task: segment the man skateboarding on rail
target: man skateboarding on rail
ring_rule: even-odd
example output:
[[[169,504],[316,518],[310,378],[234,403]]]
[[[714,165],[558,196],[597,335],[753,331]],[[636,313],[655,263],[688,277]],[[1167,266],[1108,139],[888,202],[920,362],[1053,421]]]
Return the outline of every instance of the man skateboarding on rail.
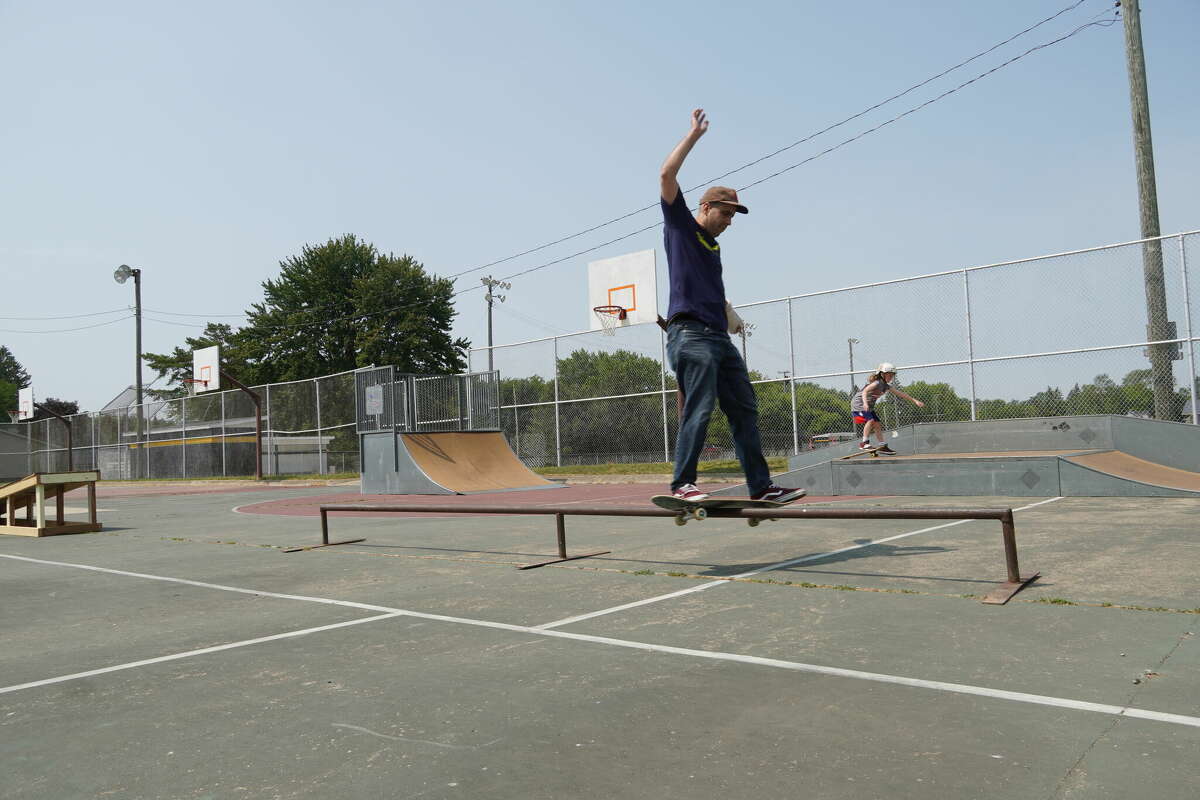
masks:
[[[684,198],[677,176],[685,158],[710,125],[702,108],[692,111],[691,129],[668,156],[660,171],[661,205],[665,221],[664,238],[669,270],[670,296],[667,319],[667,357],[684,397],[676,445],[671,494],[682,501],[697,502],[709,496],[695,487],[698,461],[714,406],[718,401],[729,422],[736,452],[753,499],[786,503],[805,495],[805,490],[773,486],[761,445],[756,397],[743,359],[729,337],[720,248],[716,238],[730,226],[736,213],[749,213],[732,188],[712,186],[701,196],[699,212],[693,217]]]

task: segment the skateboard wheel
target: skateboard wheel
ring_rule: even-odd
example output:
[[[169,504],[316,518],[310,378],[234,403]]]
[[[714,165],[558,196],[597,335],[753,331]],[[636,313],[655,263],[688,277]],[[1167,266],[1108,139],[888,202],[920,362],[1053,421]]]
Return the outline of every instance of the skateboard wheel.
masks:
[[[760,520],[757,518],[750,518],[747,520],[749,527],[756,527],[760,524]]]
[[[685,516],[681,515],[677,515],[674,519],[675,524],[678,526],[682,526],[686,524],[689,519]]]
[[[706,509],[702,508],[696,508],[693,513],[693,517],[698,520],[704,520],[708,517],[708,513]]]

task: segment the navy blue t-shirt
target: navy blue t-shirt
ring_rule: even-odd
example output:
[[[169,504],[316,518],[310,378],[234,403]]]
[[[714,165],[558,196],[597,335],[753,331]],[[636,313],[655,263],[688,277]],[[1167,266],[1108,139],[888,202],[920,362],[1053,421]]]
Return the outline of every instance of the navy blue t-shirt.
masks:
[[[683,192],[679,190],[674,201],[670,204],[660,199],[664,220],[664,242],[668,263],[670,289],[668,320],[681,313],[689,314],[717,330],[726,331],[725,297],[719,244],[696,221],[686,203]]]

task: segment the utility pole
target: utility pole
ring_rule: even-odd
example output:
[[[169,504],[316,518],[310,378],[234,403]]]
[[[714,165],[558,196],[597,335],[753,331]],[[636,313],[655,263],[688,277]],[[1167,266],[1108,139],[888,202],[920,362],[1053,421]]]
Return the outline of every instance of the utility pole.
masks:
[[[1140,24],[1139,0],[1120,0],[1129,80],[1139,201],[1141,233],[1143,239],[1160,236],[1160,230],[1145,65]],[[1147,335],[1150,342],[1176,338],[1168,318],[1160,239],[1143,243],[1143,269],[1148,321]],[[1152,376],[1155,419],[1174,420],[1177,414],[1174,408],[1174,380],[1172,366],[1175,344],[1151,344],[1149,348]]]
[[[138,465],[133,472],[133,477],[140,477],[140,458],[145,452],[145,445],[142,441],[144,425],[142,368],[142,313],[140,279],[142,270],[122,264],[114,272],[114,280],[120,284],[124,284],[130,276],[134,279],[135,297],[136,343],[135,372],[137,418],[137,443],[134,460]]]
[[[481,283],[486,287],[487,291],[485,298],[487,305],[488,372],[494,371],[492,309],[495,301],[504,302],[507,296],[495,294],[494,289],[498,287],[507,290],[511,289],[510,283],[493,279],[490,275],[481,279]]]

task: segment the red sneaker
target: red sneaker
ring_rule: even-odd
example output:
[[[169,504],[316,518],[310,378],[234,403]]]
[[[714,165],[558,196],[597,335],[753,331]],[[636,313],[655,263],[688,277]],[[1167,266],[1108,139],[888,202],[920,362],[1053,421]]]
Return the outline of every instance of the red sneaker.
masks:
[[[694,485],[689,483],[681,486],[672,492],[672,497],[689,502],[696,502],[709,497],[708,493],[703,492]]]

